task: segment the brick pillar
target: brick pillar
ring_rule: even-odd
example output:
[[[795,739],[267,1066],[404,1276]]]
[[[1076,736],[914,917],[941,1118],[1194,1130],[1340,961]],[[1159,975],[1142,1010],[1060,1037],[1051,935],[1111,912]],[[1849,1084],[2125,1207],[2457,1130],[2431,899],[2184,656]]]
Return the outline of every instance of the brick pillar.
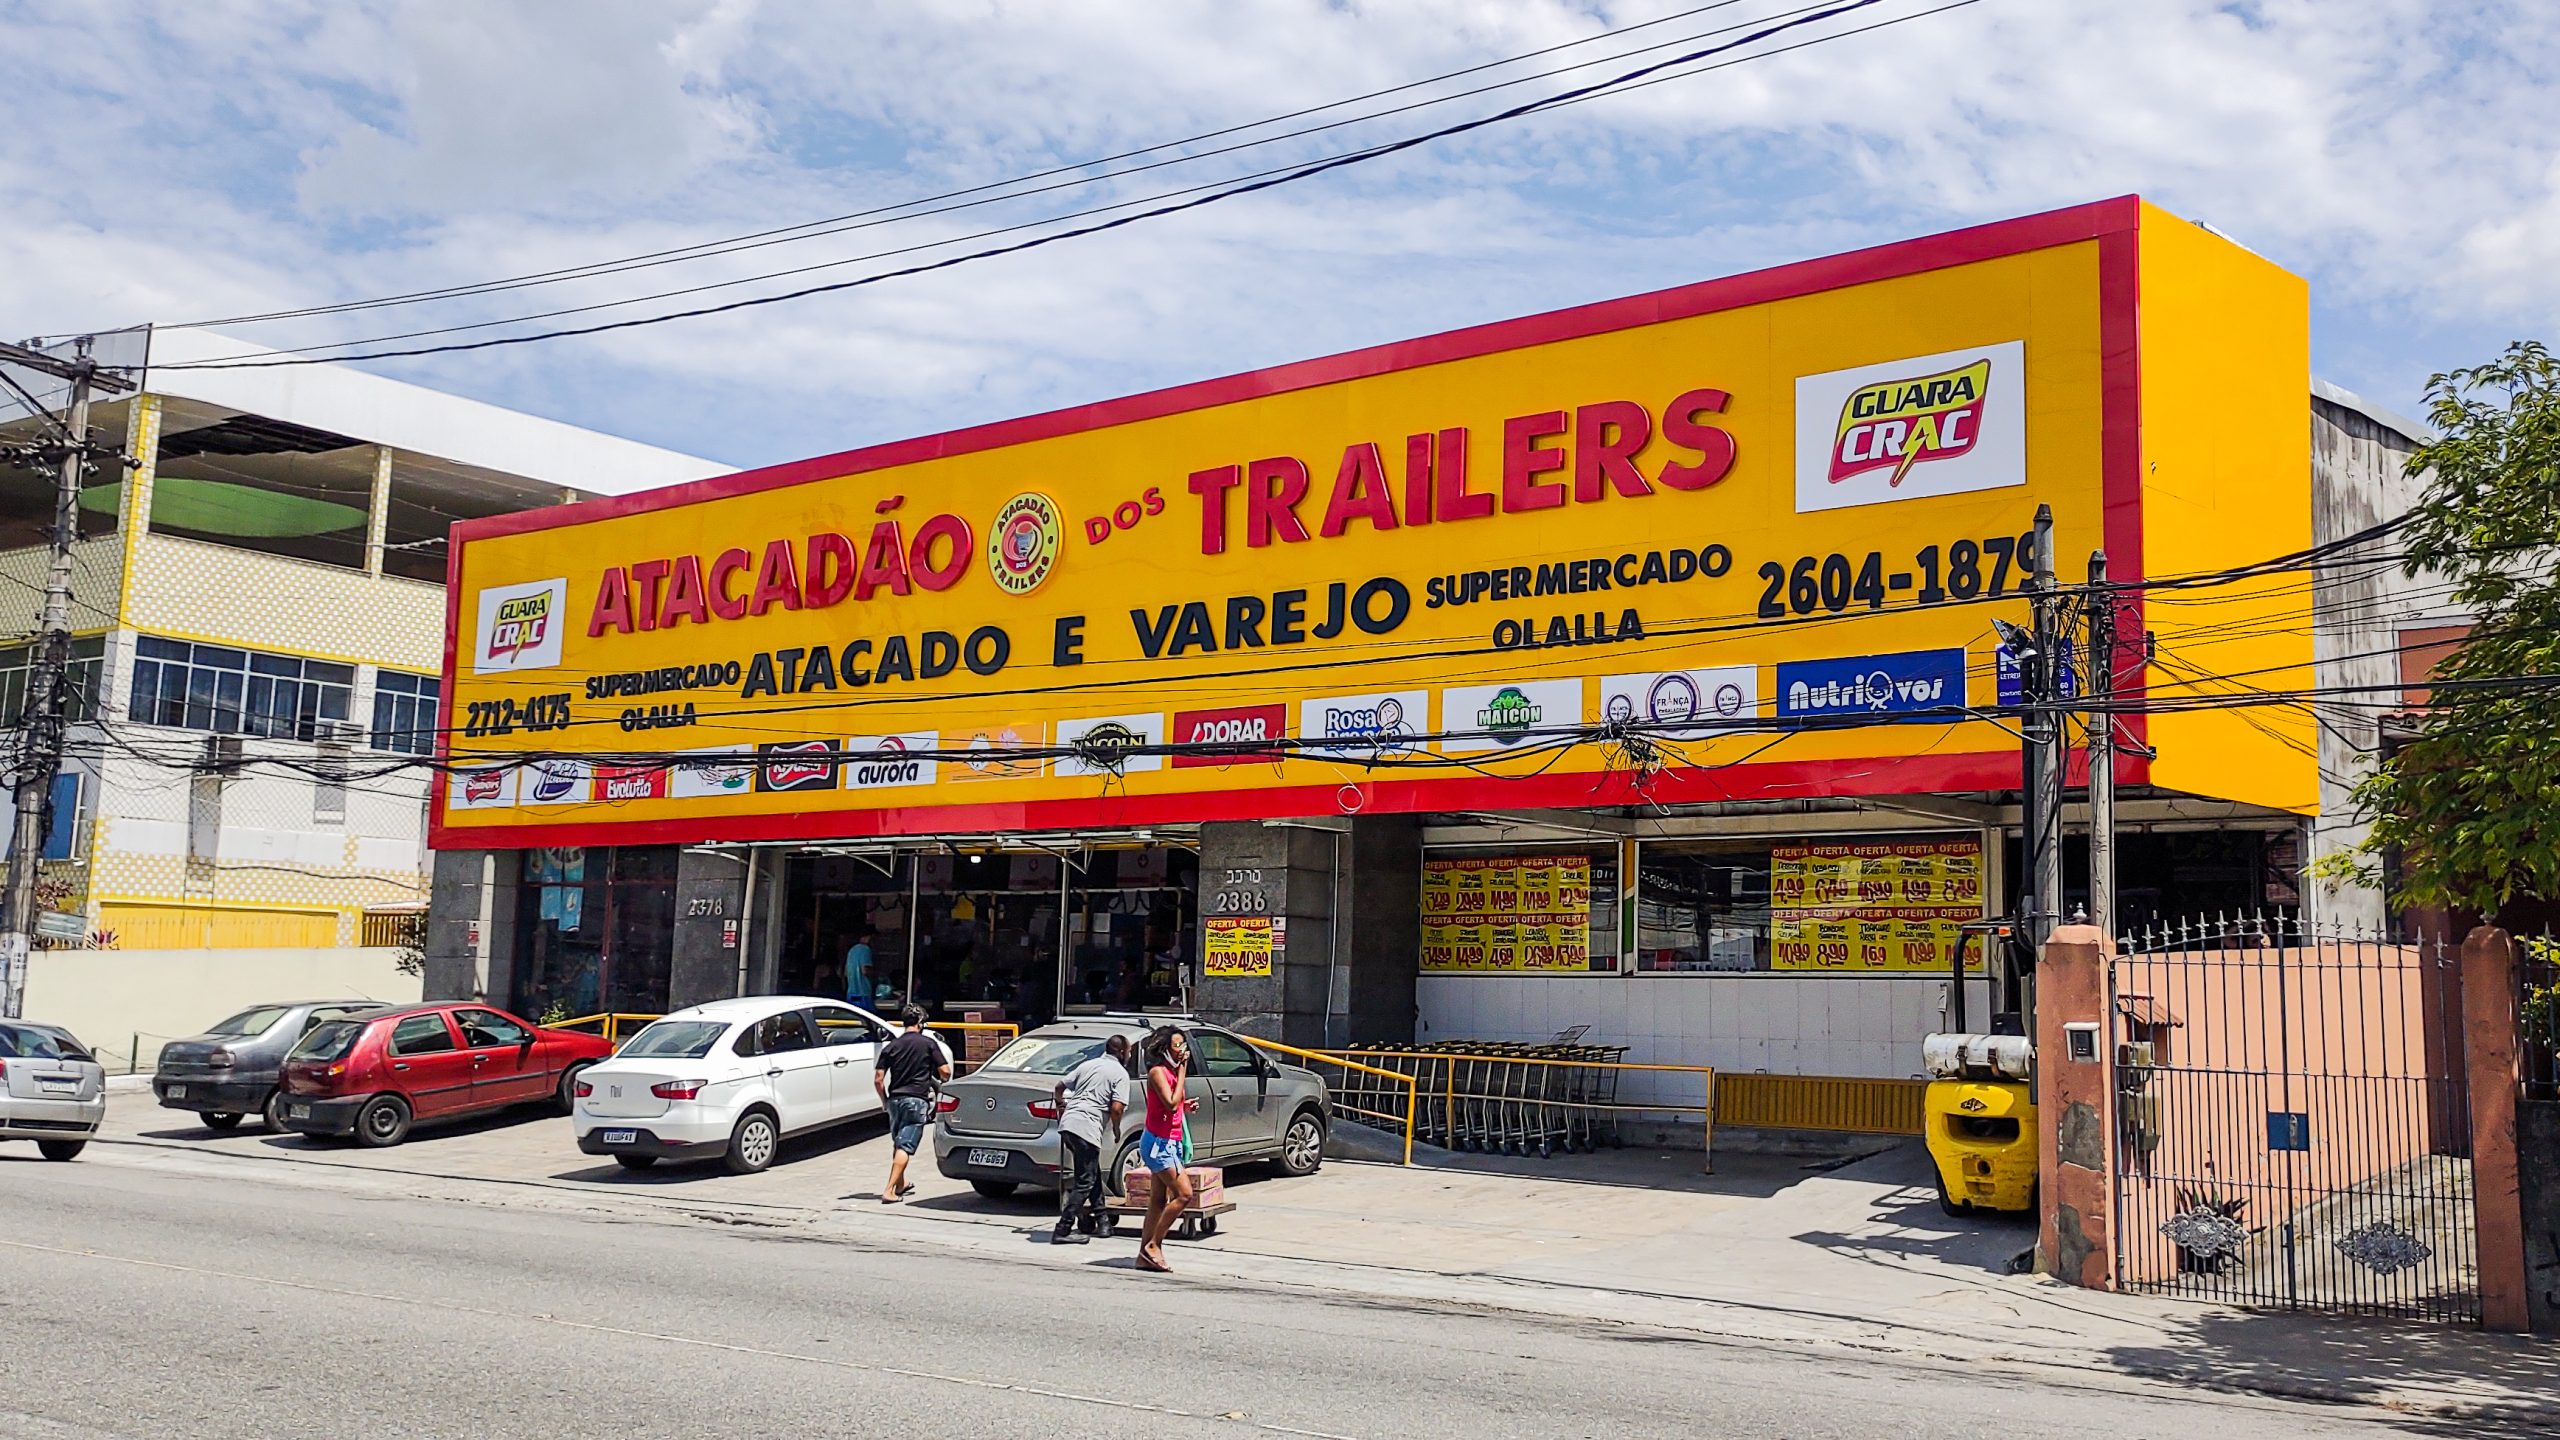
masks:
[[[2468,932],[2461,955],[2463,1013],[2483,1327],[2493,1331],[2525,1333],[2530,1324],[2519,1174],[2517,1107],[2519,1087],[2519,1026],[2514,1004],[2515,946],[2507,932],[2481,925]]]
[[[2115,1288],[2116,1260],[2113,1235],[2115,1103],[2109,1017],[2111,943],[2096,926],[2060,926],[2045,944],[2035,972],[2036,1066],[2041,1198],[2038,1268],[2065,1283],[2099,1290]],[[2097,1045],[2094,1059],[2074,1060],[2069,1052],[2067,1026],[2096,1024]]]

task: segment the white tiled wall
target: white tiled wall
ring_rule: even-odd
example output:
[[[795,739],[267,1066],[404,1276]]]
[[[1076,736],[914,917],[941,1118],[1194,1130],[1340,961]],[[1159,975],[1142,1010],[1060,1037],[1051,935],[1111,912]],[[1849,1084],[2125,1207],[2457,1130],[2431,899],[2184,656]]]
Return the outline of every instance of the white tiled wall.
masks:
[[[1752,974],[1624,977],[1422,976],[1417,983],[1418,1041],[1481,1040],[1544,1041],[1575,1025],[1588,1025],[1585,1043],[1628,1046],[1630,1062],[1712,1066],[1722,1071],[1865,1077],[1900,1077],[1921,1075],[1921,1039],[1943,1027],[1948,981],[1926,976],[1890,977]],[[1656,1086],[1677,1086],[1686,1077],[1629,1074],[1621,1082],[1625,1098],[1677,1098]],[[1970,1014],[1978,1027],[1987,1011],[1986,991],[1979,981],[1970,983]]]

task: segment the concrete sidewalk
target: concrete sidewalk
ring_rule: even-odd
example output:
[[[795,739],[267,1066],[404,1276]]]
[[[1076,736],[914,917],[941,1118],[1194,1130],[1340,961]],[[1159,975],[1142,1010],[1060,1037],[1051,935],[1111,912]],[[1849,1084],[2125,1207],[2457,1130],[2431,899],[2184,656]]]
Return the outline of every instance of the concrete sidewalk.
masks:
[[[2173,1378],[2209,1387],[2376,1405],[2465,1425],[2560,1423],[2560,1347],[2454,1328],[2259,1314],[2188,1302],[2080,1291],[2007,1270],[2034,1237],[2024,1220],[1950,1219],[1937,1211],[1925,1154],[1911,1142],[1846,1164],[1723,1151],[1708,1175],[1696,1153],[1625,1151],[1543,1160],[1440,1155],[1414,1167],[1338,1161],[1304,1181],[1243,1169],[1229,1178],[1237,1211],[1214,1238],[1171,1246],[1178,1283],[1232,1283],[1577,1317],[1695,1337],[1921,1357],[1960,1364]],[[511,1205],[609,1211],[671,1221],[743,1224],[859,1243],[963,1248],[1035,1264],[1129,1266],[1129,1240],[1054,1249],[1045,1240],[1054,1212],[1046,1195],[989,1201],[919,1165],[919,1196],[900,1206],[877,1203],[888,1147],[876,1122],[793,1148],[766,1174],[738,1178],[707,1167],[666,1167],[636,1175],[577,1153],[558,1117],[511,1118],[425,1132],[391,1151],[321,1146],[248,1128],[220,1136],[139,1096],[117,1095],[94,1160],[190,1169],[211,1178],[373,1189]]]

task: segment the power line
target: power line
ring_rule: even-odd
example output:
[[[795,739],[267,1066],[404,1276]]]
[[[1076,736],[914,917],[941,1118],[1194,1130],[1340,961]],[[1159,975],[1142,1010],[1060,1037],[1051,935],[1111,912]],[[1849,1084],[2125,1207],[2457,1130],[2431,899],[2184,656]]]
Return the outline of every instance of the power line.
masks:
[[[651,316],[488,339],[321,357],[288,354],[269,357],[184,362],[161,367],[169,369],[266,368],[464,352],[604,333],[726,313],[859,288],[1031,250],[1156,219],[1300,181],[1442,139],[1648,83],[1640,77],[1654,76],[1788,31],[1874,6],[1884,0],[1846,0],[1823,10],[1764,27],[1733,42],[1694,51],[1489,115],[1317,162],[1149,210],[957,256],[822,285]],[[1723,63],[1745,63],[1969,7],[1983,0],[1952,0],[1936,7]],[[1683,71],[1680,78],[1722,66]]]

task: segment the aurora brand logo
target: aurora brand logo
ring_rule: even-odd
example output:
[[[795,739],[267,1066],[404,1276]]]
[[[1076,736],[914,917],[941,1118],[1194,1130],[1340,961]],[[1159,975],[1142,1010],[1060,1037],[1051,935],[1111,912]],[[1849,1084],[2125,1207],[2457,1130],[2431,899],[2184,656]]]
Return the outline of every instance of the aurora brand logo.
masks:
[[[1948,352],[1799,378],[1796,387],[1796,510],[1803,513],[2025,484],[2024,343],[2013,341],[1970,350]]]
[[[488,588],[479,595],[479,622],[473,656],[473,673],[480,674],[556,666],[561,659],[561,634],[558,622],[565,604],[566,579],[553,579]]]
[[[1881,655],[1782,663],[1777,667],[1778,715],[1785,718],[1898,714],[1949,710],[1967,705],[1966,652],[1958,647]]]
[[[665,766],[622,766],[598,765],[594,773],[595,799],[608,802],[666,798],[670,790],[670,771]]]
[[[1175,769],[1230,765],[1239,761],[1278,759],[1283,752],[1278,748],[1262,748],[1287,736],[1286,706],[1275,704],[1231,708],[1177,712],[1173,718],[1172,736],[1174,743],[1188,747],[1220,747],[1209,753],[1186,752],[1174,755],[1171,762]]]
[[[1533,732],[1580,725],[1583,714],[1583,681],[1576,679],[1521,681],[1445,689],[1441,693],[1442,739],[1439,748],[1450,753],[1506,750],[1535,737]]]
[[[1605,723],[1640,726],[1657,735],[1697,737],[1743,728],[1759,710],[1758,667],[1743,665],[1612,676],[1601,680],[1601,716]]]
[[[1056,742],[1072,752],[1058,757],[1053,768],[1059,776],[1090,776],[1115,775],[1163,769],[1164,758],[1161,753],[1143,754],[1135,752],[1164,744],[1164,716],[1157,714],[1115,716],[1060,722]]]
[[[826,739],[797,742],[776,742],[759,745],[755,785],[757,792],[772,793],[835,788],[839,764],[836,743]]]
[[[937,779],[938,765],[931,755],[939,746],[939,737],[931,732],[854,737],[846,743],[848,758],[842,769],[842,786],[852,790],[888,789],[931,784]]]

